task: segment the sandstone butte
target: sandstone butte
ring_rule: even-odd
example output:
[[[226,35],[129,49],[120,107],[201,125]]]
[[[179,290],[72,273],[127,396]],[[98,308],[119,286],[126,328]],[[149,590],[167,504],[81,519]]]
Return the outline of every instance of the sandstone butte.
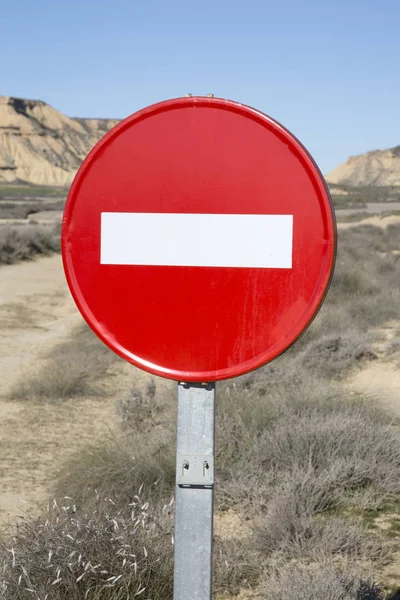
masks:
[[[9,183],[26,182],[31,184],[55,186],[69,186],[80,164],[90,150],[105,133],[119,121],[114,119],[97,119],[71,118],[61,113],[42,101],[0,96],[0,181]]]
[[[115,119],[70,118],[42,101],[21,99],[7,96],[0,96],[0,182],[18,183],[23,182],[40,185],[59,186],[69,186],[79,166],[89,151],[102,136],[119,121]],[[386,150],[377,150],[353,157],[336,168],[325,177],[329,184],[353,186],[400,186],[400,146]]]
[[[385,150],[377,150],[356,156],[351,157],[344,163],[335,168],[332,172],[325,176],[328,183],[353,186],[400,186],[400,145],[394,148]]]

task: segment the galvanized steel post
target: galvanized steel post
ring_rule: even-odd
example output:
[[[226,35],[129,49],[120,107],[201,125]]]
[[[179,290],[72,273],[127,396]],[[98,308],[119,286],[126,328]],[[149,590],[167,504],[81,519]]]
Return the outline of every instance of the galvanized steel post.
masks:
[[[215,384],[179,383],[178,388],[177,453],[176,476],[175,550],[174,563],[174,600],[210,600],[212,591],[212,558],[213,512],[214,460],[214,425],[215,403]]]

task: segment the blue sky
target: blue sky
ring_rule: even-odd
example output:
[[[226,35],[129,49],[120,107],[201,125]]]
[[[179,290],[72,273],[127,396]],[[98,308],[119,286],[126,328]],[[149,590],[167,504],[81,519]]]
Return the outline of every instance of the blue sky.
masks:
[[[20,0],[14,3],[0,1],[0,94],[44,100],[70,116],[122,118],[151,103],[189,93],[202,95],[209,92],[251,105],[274,117],[293,132],[311,152],[325,174],[351,155],[400,144],[399,116],[400,112],[400,0],[248,0],[244,1],[142,0]]]

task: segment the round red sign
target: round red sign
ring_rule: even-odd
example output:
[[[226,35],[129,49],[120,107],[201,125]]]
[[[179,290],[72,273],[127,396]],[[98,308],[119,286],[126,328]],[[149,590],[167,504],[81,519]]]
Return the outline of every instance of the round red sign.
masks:
[[[68,282],[77,306],[92,329],[115,352],[133,364],[152,373],[177,380],[207,382],[237,376],[267,363],[287,349],[307,327],[323,301],[333,270],[336,242],[334,213],[326,184],[311,156],[291,133],[265,114],[238,103],[217,98],[189,97],[166,101],[137,112],[117,125],[94,147],[78,171],[68,197],[63,220],[63,260]]]

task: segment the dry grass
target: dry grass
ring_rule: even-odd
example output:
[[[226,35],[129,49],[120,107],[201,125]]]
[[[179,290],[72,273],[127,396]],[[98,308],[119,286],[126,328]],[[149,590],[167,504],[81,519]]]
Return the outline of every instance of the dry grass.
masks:
[[[223,509],[245,505],[252,511],[264,510],[275,489],[287,477],[296,478],[299,473],[304,473],[324,484],[331,505],[324,508],[366,505],[366,498],[374,499],[372,508],[377,508],[396,498],[400,491],[400,432],[392,426],[391,417],[356,396],[348,398],[326,384],[322,385],[316,380],[308,381],[315,386],[309,395],[302,389],[301,378],[292,381],[288,378],[285,396],[285,383],[279,382],[266,390],[255,380],[253,389],[229,390],[219,398],[219,414],[217,418],[217,466],[220,485],[217,494],[217,506]],[[324,473],[325,479],[317,479]]]
[[[16,385],[10,394],[12,398],[22,400],[43,400],[52,401],[83,396],[99,396],[103,394],[102,380],[105,376],[108,368],[117,358],[95,335],[86,325],[82,325],[72,333],[70,339],[62,343],[52,350],[51,354],[48,358],[46,366],[37,374],[29,378],[25,378]]]
[[[42,517],[22,521],[12,538],[1,542],[0,569],[0,596],[11,600],[23,600],[27,598],[56,600],[101,599],[123,600],[137,596],[148,598],[172,598],[172,520],[170,506],[166,505],[161,509],[152,506],[135,496],[130,504],[129,511],[123,515],[116,509],[112,499],[108,498],[107,509],[100,517],[95,510],[90,514],[84,513],[69,499],[64,499],[65,505],[59,507],[55,500]]]
[[[367,332],[370,328],[399,317],[400,293],[400,256],[392,253],[400,248],[400,225],[392,225],[384,229],[367,225],[340,231],[338,254],[332,286],[322,309],[309,331],[303,338],[302,343],[307,343],[310,338],[319,338],[323,335],[335,335],[344,334],[350,331]]]
[[[95,495],[91,512],[84,511],[70,498],[51,502],[44,514],[39,517],[28,517],[19,524],[14,534],[0,539],[0,597],[9,600],[44,599],[53,600],[125,600],[130,598],[141,597],[148,599],[172,600],[173,574],[173,501],[144,502],[135,494],[126,510],[118,509],[113,499],[107,496],[100,504],[100,497]],[[215,546],[215,560],[214,589],[216,593],[237,594],[241,588],[257,585],[260,575],[260,569],[255,552],[247,544],[218,540]],[[253,563],[249,563],[249,556],[253,559]]]
[[[287,474],[284,482],[274,489],[272,496],[267,505],[266,512],[257,518],[254,533],[256,547],[267,562],[275,564],[279,562],[284,564],[292,559],[316,562],[329,562],[337,557],[377,563],[385,558],[390,551],[390,545],[384,538],[368,530],[366,526],[358,519],[337,515],[328,510],[336,501],[331,496],[331,489],[333,496],[337,495],[338,472],[335,477],[330,473],[317,476],[311,472],[298,471]]]
[[[173,493],[175,478],[175,460],[173,436],[154,431],[153,435],[127,435],[119,437],[111,436],[97,441],[72,456],[61,470],[56,491],[58,495],[72,495],[81,507],[90,512],[96,506],[99,511],[105,498],[111,495],[118,509],[125,511],[140,485],[144,494],[156,501]]]
[[[372,348],[370,337],[366,334],[355,329],[350,329],[344,333],[324,335],[319,338],[310,341],[306,346],[303,351],[299,352],[297,359],[301,363],[302,367],[327,379],[342,379],[344,375],[356,366],[360,366],[367,361],[376,359],[377,355]]]
[[[65,198],[68,192],[68,188],[51,186],[29,184],[27,183],[0,183],[0,199],[8,200],[16,198],[21,199],[28,199],[37,200],[43,197],[49,198],[50,197],[61,197]]]
[[[381,588],[368,578],[362,576],[357,571],[351,568],[343,572],[332,566],[315,566],[309,567],[291,565],[271,575],[263,587],[266,600],[369,600],[382,600],[386,597]]]
[[[160,395],[155,393],[157,389],[154,378],[147,383],[144,389],[138,389],[136,385],[116,401],[116,413],[124,430],[134,430],[153,429],[165,407],[165,399],[159,397]]]
[[[25,260],[31,260],[39,256],[46,256],[60,251],[60,240],[59,236],[54,230],[38,226],[27,226],[23,228],[21,226],[17,229],[9,227],[0,227],[0,265],[6,265]]]

